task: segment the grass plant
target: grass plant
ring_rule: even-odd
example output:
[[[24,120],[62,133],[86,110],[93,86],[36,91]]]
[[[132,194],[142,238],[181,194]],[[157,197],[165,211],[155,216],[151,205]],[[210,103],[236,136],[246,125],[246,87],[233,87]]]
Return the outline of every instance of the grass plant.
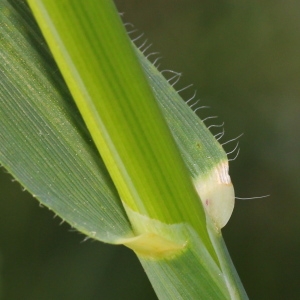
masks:
[[[43,204],[51,209],[70,225],[93,239],[112,244],[123,244],[135,251],[160,299],[248,299],[232,263],[221,235],[221,229],[229,219],[234,206],[234,193],[228,172],[228,159],[222,146],[163,76],[131,42],[112,1],[104,0],[70,1],[31,0],[27,2],[14,0],[0,0],[1,75],[0,90],[0,163]]]

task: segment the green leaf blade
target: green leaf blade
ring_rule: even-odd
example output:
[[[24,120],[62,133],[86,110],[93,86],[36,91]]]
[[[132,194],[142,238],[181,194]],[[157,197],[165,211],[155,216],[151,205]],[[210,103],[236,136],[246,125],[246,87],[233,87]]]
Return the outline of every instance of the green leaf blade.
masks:
[[[26,24],[8,3],[2,1],[1,6],[8,14],[7,18],[1,17],[1,52],[0,71],[1,75],[0,90],[0,145],[0,160],[7,170],[17,178],[34,195],[45,205],[54,211],[69,223],[89,236],[108,242],[113,242],[121,237],[132,236],[131,228],[117,193],[91,139],[66,87],[62,83],[64,82],[44,44],[43,56],[40,55],[41,39],[39,35],[39,44],[35,41],[37,29],[34,23]],[[26,13],[26,6],[22,6],[17,9],[23,8]],[[31,13],[27,10],[27,16]]]

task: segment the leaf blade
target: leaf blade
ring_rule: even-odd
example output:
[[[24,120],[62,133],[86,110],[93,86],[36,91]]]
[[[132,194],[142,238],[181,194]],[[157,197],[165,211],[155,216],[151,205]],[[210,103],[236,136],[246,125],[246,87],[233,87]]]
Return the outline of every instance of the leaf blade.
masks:
[[[87,235],[106,242],[113,242],[121,237],[132,235],[131,227],[117,193],[84,125],[83,121],[66,88],[48,51],[43,48],[44,57],[40,56],[41,37],[39,33],[39,43],[35,42],[37,28],[32,21],[25,27],[23,23],[30,13],[26,6],[22,6],[25,20],[21,18],[7,2],[2,1],[1,6],[8,16],[4,14],[1,18],[1,51],[0,114],[1,121],[0,126],[0,160],[7,170],[11,173],[33,194],[45,205],[54,211],[70,224]],[[13,112],[14,120],[10,117],[9,112]],[[52,83],[50,89],[48,83]],[[97,197],[101,198],[102,204]]]

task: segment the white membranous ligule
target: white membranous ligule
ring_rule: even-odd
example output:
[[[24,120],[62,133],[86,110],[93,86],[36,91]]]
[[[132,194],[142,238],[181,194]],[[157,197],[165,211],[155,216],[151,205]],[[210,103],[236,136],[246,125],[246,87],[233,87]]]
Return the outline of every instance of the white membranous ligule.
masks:
[[[205,176],[200,176],[194,180],[194,184],[202,202],[207,214],[211,217],[216,226],[220,229],[225,226],[230,218],[234,208],[235,198],[234,189],[232,184],[231,179],[228,173],[228,160],[220,163],[214,168]]]

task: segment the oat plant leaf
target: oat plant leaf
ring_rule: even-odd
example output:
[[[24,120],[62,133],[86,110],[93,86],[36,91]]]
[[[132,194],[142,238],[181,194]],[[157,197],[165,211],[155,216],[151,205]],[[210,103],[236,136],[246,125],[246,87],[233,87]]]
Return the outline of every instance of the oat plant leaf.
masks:
[[[86,44],[80,45],[83,38],[75,46],[63,48],[67,56],[58,58],[57,53],[66,45],[50,41],[51,49],[59,63],[59,70],[25,1],[19,0],[0,0],[0,163],[27,189],[42,203],[78,230],[95,239],[109,243],[125,244],[136,252],[159,298],[166,299],[248,299],[246,294],[230,259],[220,231],[230,217],[234,203],[234,194],[228,171],[228,159],[222,147],[202,122],[181,98],[171,85],[139,51],[131,46],[111,1],[96,1],[76,2],[67,0],[56,4],[52,1],[29,1],[40,23],[46,21],[51,31],[55,26],[62,31],[63,41],[75,42],[70,37],[76,31],[87,30]],[[93,100],[86,104],[86,97],[76,98],[82,83],[87,88],[90,80],[94,88],[93,97],[100,91],[103,103],[108,99],[121,101],[119,106],[108,102],[106,108]],[[105,71],[100,69],[98,78],[92,73],[102,56],[81,68],[80,50],[88,61],[97,52],[107,55],[101,64]],[[169,143],[171,150],[156,152],[152,148],[152,132],[142,131],[147,127],[156,131],[158,144]],[[89,38],[100,33],[103,38],[94,50],[89,48]],[[137,91],[150,101],[158,102],[159,110],[154,104],[142,106],[141,97],[133,96]],[[160,114],[157,119],[147,115],[149,105]],[[100,123],[110,119],[115,123],[101,128]],[[164,123],[164,119],[166,123],[161,131],[155,130],[157,123]],[[104,128],[109,142],[98,135]],[[137,139],[125,146],[133,132]],[[128,170],[129,177],[123,176],[122,169]],[[59,28],[60,24],[69,25],[73,22],[74,26]],[[76,82],[77,73],[85,80]],[[55,23],[55,18],[61,18],[62,23]],[[150,147],[153,153],[143,154]],[[135,198],[135,191],[144,196]],[[135,105],[141,109],[133,114]],[[132,126],[131,130],[125,131],[128,124]],[[174,139],[168,136],[168,127]],[[99,16],[96,20],[87,16]],[[107,142],[104,152],[102,145]],[[139,71],[140,63],[144,71]]]

